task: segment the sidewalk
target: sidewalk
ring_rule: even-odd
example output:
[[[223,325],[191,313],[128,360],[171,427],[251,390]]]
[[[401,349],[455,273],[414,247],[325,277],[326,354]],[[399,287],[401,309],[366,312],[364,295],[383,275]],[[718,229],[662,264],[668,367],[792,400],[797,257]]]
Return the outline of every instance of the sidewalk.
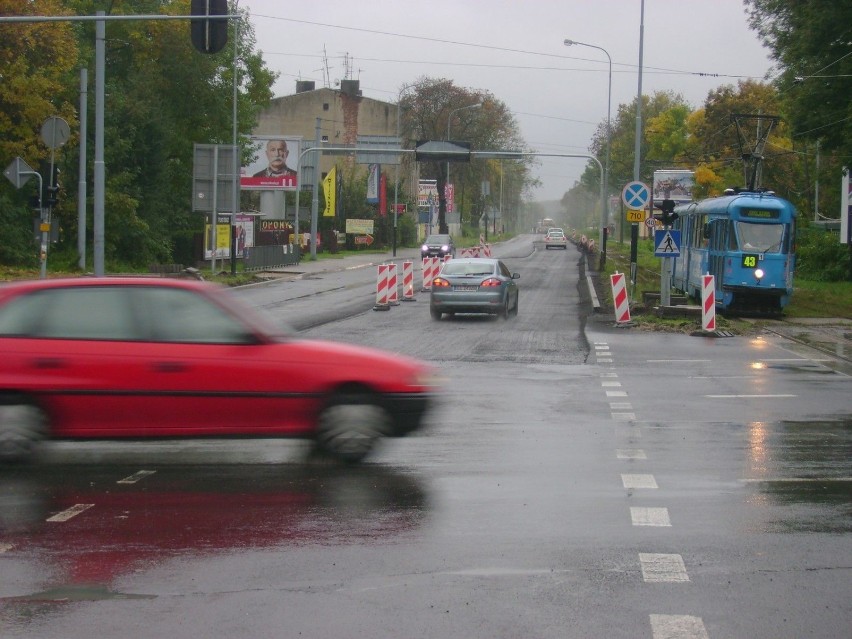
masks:
[[[324,253],[313,261],[308,254],[298,264],[264,271],[260,273],[287,275],[299,275],[324,273],[376,266],[383,263],[394,262],[400,265],[405,261],[413,261],[418,267],[420,262],[420,247],[408,248],[402,248],[398,247],[394,258],[391,248],[384,252],[370,251],[366,250],[362,253],[350,254],[339,256]]]

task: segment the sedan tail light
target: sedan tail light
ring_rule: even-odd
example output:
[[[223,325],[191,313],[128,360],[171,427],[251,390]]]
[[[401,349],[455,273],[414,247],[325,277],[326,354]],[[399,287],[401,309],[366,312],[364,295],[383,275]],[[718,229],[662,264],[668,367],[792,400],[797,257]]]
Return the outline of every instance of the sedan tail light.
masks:
[[[432,287],[450,287],[451,285],[449,281],[441,277],[437,277],[432,280]]]
[[[502,283],[500,279],[491,277],[485,280],[479,286],[488,287],[499,287]]]

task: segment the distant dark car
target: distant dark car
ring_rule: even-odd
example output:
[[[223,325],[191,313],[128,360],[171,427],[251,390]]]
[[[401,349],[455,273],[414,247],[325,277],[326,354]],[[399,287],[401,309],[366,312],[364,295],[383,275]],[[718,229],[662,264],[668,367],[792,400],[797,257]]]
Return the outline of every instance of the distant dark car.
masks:
[[[430,312],[433,319],[440,320],[444,313],[451,315],[458,313],[484,313],[498,315],[504,318],[518,314],[519,293],[516,281],[521,275],[509,271],[502,261],[490,258],[461,258],[450,260],[444,264],[439,274],[432,280],[430,296]]]
[[[430,257],[436,257],[443,258],[448,255],[455,258],[455,246],[452,237],[446,234],[428,235],[421,248],[421,258]]]
[[[325,451],[351,462],[366,456],[380,436],[401,436],[419,428],[433,396],[432,369],[426,364],[390,353],[339,343],[309,340],[282,333],[223,287],[200,281],[157,278],[82,278],[39,280],[0,285],[0,461],[27,458],[41,439],[205,437],[251,436],[311,438]]]

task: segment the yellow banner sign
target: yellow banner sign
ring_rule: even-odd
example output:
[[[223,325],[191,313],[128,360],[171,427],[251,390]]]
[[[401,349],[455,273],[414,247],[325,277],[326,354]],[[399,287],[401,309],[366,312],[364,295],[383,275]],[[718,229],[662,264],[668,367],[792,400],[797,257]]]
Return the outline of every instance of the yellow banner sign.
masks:
[[[635,210],[628,209],[626,212],[626,221],[632,223],[640,223],[644,222],[646,214],[644,210]]]

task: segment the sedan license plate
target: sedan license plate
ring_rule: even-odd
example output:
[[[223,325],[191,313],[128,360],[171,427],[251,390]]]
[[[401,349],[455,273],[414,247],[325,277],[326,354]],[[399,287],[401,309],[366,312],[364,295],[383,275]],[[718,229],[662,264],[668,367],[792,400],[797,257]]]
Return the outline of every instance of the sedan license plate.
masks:
[[[477,291],[479,287],[475,285],[457,285],[453,287],[455,291]]]

